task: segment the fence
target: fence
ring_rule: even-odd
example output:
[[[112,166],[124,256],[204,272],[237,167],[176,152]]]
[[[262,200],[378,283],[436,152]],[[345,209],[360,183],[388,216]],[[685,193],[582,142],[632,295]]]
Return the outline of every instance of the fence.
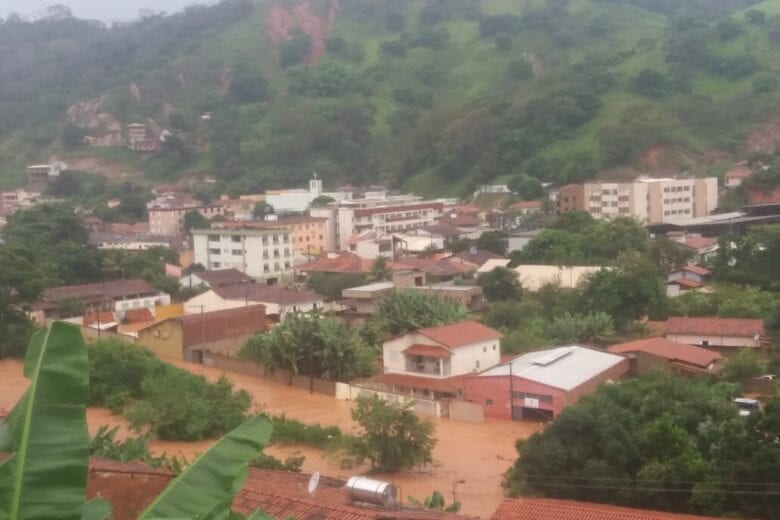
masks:
[[[343,389],[337,392],[338,385],[348,386],[342,383],[316,378],[310,378],[306,376],[297,375],[285,370],[276,370],[270,373],[260,364],[253,362],[210,352],[206,352],[204,356],[204,365],[224,370],[254,377],[307,390],[312,390],[317,393],[334,397],[338,397],[337,393],[343,393]]]
[[[413,403],[414,411],[420,415],[432,417],[447,417],[449,413],[449,407],[443,402],[401,395],[383,390],[376,385],[369,382],[365,382],[354,385],[349,385],[347,395],[340,398],[351,400],[360,397],[367,397],[376,396],[389,402],[398,403]]]

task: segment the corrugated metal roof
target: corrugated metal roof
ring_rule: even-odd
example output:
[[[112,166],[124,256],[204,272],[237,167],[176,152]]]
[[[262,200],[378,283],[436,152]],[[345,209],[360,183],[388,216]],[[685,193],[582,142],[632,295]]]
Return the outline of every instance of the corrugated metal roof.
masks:
[[[615,354],[576,345],[572,345],[529,353],[516,357],[511,361],[487,370],[479,375],[480,377],[493,376],[509,376],[511,364],[511,375],[565,390],[570,390],[579,386],[618,364],[624,361],[624,357]]]

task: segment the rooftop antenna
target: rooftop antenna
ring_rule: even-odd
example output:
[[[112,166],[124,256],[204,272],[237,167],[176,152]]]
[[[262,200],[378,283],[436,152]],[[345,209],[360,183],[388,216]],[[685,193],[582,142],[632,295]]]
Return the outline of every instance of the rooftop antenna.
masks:
[[[315,471],[312,475],[308,483],[307,488],[309,495],[313,495],[317,489],[319,484],[320,478],[320,471]]]

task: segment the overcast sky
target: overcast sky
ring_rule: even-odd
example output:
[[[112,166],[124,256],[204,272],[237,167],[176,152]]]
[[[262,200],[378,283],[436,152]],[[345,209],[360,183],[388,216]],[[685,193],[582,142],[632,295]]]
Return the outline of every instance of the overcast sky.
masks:
[[[189,5],[197,3],[205,4],[216,3],[212,0],[66,0],[62,1],[54,0],[0,0],[0,18],[6,18],[9,13],[16,12],[26,18],[39,18],[46,6],[58,4],[66,5],[70,7],[74,15],[80,18],[97,19],[109,22],[115,20],[127,21],[137,18],[140,9],[146,7],[150,8],[156,12],[172,13],[180,10]]]

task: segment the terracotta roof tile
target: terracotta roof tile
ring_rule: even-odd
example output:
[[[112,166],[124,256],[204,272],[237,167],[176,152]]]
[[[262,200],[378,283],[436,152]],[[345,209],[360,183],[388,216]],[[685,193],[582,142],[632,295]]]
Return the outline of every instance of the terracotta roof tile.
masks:
[[[461,519],[466,517],[447,513],[409,510],[400,511],[350,503],[344,488],[346,482],[336,479],[321,476],[316,492],[312,494],[308,493],[307,486],[311,476],[306,474],[254,469],[250,469],[249,475],[242,489],[235,498],[232,508],[238,512],[247,514],[259,509],[277,520],[282,520],[293,517],[302,520],[426,520]]]
[[[66,299],[100,299],[113,300],[123,298],[131,295],[148,294],[156,294],[160,292],[142,279],[132,279],[128,280],[115,280],[97,283],[50,288],[44,291],[36,304],[38,308],[54,305],[61,300]]]
[[[463,252],[452,255],[453,257],[474,265],[483,266],[488,260],[495,259],[503,259],[505,258],[490,251],[479,250],[474,253],[468,252]]]
[[[761,336],[765,335],[764,321],[760,319],[734,319],[703,317],[692,318],[686,317],[671,317],[667,320],[666,329],[666,334],[685,334],[748,337]]]
[[[406,354],[440,358],[449,358],[452,356],[452,352],[446,348],[432,345],[414,344],[402,351]]]
[[[456,394],[463,389],[463,376],[457,376],[446,378],[430,377],[396,373],[387,373],[374,377],[374,381],[380,383],[405,387],[423,389],[440,392]]]
[[[688,264],[682,268],[683,271],[687,271],[702,276],[707,276],[711,275],[711,271],[709,269],[693,264]]]
[[[212,287],[219,286],[239,284],[246,282],[250,283],[254,283],[255,280],[239,270],[235,268],[231,268],[227,269],[196,272],[194,275],[201,279]]]
[[[694,289],[701,287],[702,285],[701,283],[696,281],[685,278],[680,278],[667,283],[671,284],[675,284],[684,287]]]
[[[680,244],[691,249],[700,250],[717,244],[718,240],[714,238],[706,237],[690,237]]]
[[[562,500],[521,498],[505,500],[494,514],[491,520],[714,520],[715,517],[707,517],[629,508],[592,503]]]
[[[433,340],[449,348],[457,348],[479,342],[492,340],[501,338],[502,334],[498,331],[475,321],[469,320],[452,324],[416,330],[416,332]]]
[[[671,361],[681,361],[688,364],[706,368],[712,363],[722,359],[722,356],[717,352],[703,348],[675,342],[661,337],[655,337],[646,339],[614,345],[608,348],[609,352],[622,354],[641,351],[646,353],[665,358]]]
[[[248,285],[233,285],[221,287],[214,287],[214,292],[222,298],[229,300],[243,300],[246,298],[249,302],[264,303],[272,303],[282,305],[291,305],[314,302],[320,302],[323,298],[315,292],[303,290],[294,290],[279,286],[268,286],[264,284],[250,284]]]
[[[129,324],[142,323],[154,322],[155,318],[150,309],[146,308],[141,308],[137,309],[131,309],[126,311],[124,321]]]
[[[296,269],[307,272],[307,271],[333,273],[369,273],[374,265],[375,260],[362,258],[351,254],[342,254],[332,258],[321,258],[301,265]],[[393,261],[387,261],[387,267],[392,270],[397,270],[406,268],[406,266],[397,263]]]

